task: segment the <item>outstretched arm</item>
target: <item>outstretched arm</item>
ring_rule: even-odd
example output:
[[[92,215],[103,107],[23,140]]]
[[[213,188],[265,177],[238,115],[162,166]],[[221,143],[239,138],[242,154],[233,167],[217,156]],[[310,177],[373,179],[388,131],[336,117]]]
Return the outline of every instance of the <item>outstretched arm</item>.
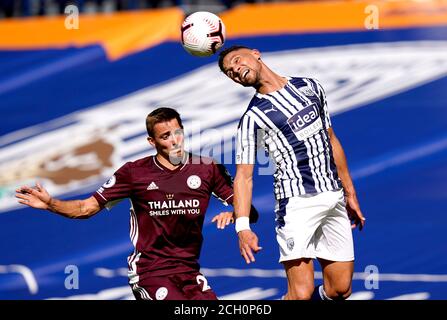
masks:
[[[49,195],[46,189],[41,186],[38,182],[34,188],[23,186],[17,189],[16,197],[19,203],[27,205],[34,208],[47,210],[61,215],[68,218],[81,219],[89,218],[101,210],[101,209],[97,201],[93,196],[84,200],[80,200],[64,201],[53,198]]]
[[[350,218],[353,221],[352,228],[359,226],[359,230],[362,230],[365,224],[365,219],[360,209],[359,203],[357,198],[356,193],[349,171],[345,154],[340,142],[336,136],[332,128],[329,128],[328,131],[329,135],[337,171],[342,183],[345,192],[346,200],[346,208]]]
[[[240,251],[247,264],[255,261],[252,250],[256,253],[262,249],[262,248],[258,246],[258,239],[255,233],[250,230],[249,225],[249,216],[251,208],[252,197],[253,175],[254,164],[238,164],[234,185],[234,205],[236,220],[236,231],[238,232]],[[244,222],[240,224],[237,222]]]

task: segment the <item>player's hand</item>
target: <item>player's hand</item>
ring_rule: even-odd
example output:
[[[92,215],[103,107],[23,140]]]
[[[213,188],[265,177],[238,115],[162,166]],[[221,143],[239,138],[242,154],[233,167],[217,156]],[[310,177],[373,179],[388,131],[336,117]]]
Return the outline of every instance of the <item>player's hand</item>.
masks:
[[[213,217],[212,222],[211,220],[212,223],[217,222],[217,228],[219,229],[223,229],[231,223],[234,223],[234,213],[232,212],[221,212],[221,213]]]
[[[51,197],[45,188],[42,187],[40,183],[37,182],[35,187],[33,188],[27,186],[23,186],[17,189],[15,196],[18,200],[19,203],[27,205],[34,208],[43,209],[48,209],[49,204],[51,200]]]
[[[360,209],[359,203],[357,199],[355,192],[354,194],[352,194],[346,195],[346,207],[348,215],[352,223],[350,228],[355,229],[358,225],[360,232],[363,228],[366,220],[362,213]]]
[[[238,231],[239,243],[240,251],[242,256],[245,260],[247,264],[252,263],[250,262],[255,262],[255,258],[254,257],[253,252],[256,253],[258,252],[263,248],[258,246],[258,238],[254,232],[250,230],[243,230],[239,232]]]

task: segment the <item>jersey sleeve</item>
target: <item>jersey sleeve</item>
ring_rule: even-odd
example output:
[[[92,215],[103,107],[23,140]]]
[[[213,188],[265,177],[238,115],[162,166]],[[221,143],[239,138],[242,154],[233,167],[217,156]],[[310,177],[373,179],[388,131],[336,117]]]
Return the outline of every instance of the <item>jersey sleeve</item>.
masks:
[[[312,81],[316,84],[317,90],[321,104],[321,108],[322,108],[321,112],[323,117],[326,124],[327,129],[331,127],[331,122],[327,104],[327,99],[325,91],[323,87],[320,82],[316,79],[312,79]]]
[[[236,164],[255,164],[256,159],[257,147],[257,133],[260,128],[255,121],[248,113],[244,114],[239,123],[237,134],[236,155]]]
[[[213,162],[212,164],[213,168],[214,187],[212,191],[212,194],[226,205],[233,203],[233,180],[231,176],[225,166],[221,164],[217,164]]]
[[[126,164],[116,171],[113,176],[100,187],[93,195],[98,202],[101,208],[106,208],[110,210],[113,206],[123,199],[130,197],[131,192],[132,188],[132,180],[131,176],[130,163],[126,163]]]

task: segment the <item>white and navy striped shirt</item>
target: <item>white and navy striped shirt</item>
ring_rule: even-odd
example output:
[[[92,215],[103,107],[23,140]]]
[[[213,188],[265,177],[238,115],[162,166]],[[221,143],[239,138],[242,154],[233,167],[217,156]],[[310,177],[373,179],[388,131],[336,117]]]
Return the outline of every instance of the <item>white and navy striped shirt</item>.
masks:
[[[255,164],[257,149],[265,144],[270,155],[276,165],[274,189],[276,200],[301,195],[318,193],[342,188],[337,172],[327,130],[331,125],[325,93],[321,85],[316,79],[306,78],[289,78],[284,88],[271,93],[265,94],[256,93],[239,123],[238,130],[236,160],[236,164]]]

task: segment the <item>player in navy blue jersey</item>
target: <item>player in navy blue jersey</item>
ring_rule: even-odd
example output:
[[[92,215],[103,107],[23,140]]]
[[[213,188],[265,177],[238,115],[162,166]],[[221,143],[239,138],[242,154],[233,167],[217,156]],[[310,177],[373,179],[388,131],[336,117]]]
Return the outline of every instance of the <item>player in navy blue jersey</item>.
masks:
[[[19,202],[35,208],[45,209],[70,218],[89,218],[105,207],[109,209],[118,201],[128,197],[131,203],[130,216],[130,237],[135,249],[128,257],[129,283],[137,299],[178,300],[216,299],[216,295],[209,286],[206,278],[200,273],[199,258],[203,239],[202,230],[205,214],[212,193],[225,204],[233,204],[232,180],[223,166],[215,163],[212,159],[195,156],[184,151],[183,125],[179,114],[172,108],[159,108],[149,114],[146,121],[149,142],[157,151],[156,155],[147,157],[125,164],[89,198],[84,200],[63,201],[52,198],[39,183],[35,188],[24,186],[18,189],[16,196]],[[233,216],[232,212],[223,212],[212,219],[221,230],[229,223]],[[251,213],[252,222],[257,219],[256,209],[252,208]]]
[[[280,261],[284,266],[288,281],[288,291],[284,299],[308,299],[312,297],[324,299],[345,299],[350,295],[354,263],[354,252],[351,227],[362,229],[365,222],[348,169],[344,151],[331,126],[325,93],[322,86],[316,79],[297,77],[283,77],[273,71],[263,62],[260,51],[242,46],[233,46],[221,52],[219,58],[219,67],[224,74],[240,85],[254,88],[256,92],[241,118],[238,126],[236,159],[237,169],[234,187],[235,197],[236,230],[238,234],[241,253],[247,263],[255,261],[253,254],[259,251],[258,238],[250,229],[248,222],[253,186],[253,171],[258,147],[265,144],[276,166],[274,177],[274,191],[276,199],[276,231],[280,252]],[[314,287],[313,258],[319,259],[323,273],[323,286]]]

